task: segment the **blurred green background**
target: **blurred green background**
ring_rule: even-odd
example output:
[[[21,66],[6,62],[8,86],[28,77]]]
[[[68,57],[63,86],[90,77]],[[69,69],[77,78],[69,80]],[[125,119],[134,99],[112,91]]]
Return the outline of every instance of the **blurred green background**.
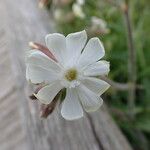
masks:
[[[109,61],[111,66],[109,75],[109,79],[121,83],[128,83],[129,79],[128,71],[128,67],[135,64],[128,63],[128,42],[129,38],[127,32],[128,30],[126,22],[126,18],[125,14],[126,10],[126,6],[128,6],[129,19],[132,29],[131,33],[133,36],[133,44],[135,48],[136,56],[136,86],[134,107],[129,109],[129,105],[128,90],[118,90],[111,88],[105,95],[105,100],[112,115],[132,145],[135,150],[146,150],[150,149],[150,90],[150,45],[150,0],[52,0],[40,0],[39,5],[41,7],[47,8],[54,19],[58,31],[63,33],[66,35],[71,32],[80,31],[85,29],[88,33],[89,38],[94,36],[98,36],[103,43],[106,51],[105,59]],[[134,117],[131,119],[129,111],[133,111]]]

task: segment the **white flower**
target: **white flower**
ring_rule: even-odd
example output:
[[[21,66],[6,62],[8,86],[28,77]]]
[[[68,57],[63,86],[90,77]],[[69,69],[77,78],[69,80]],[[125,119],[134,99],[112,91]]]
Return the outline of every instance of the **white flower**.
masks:
[[[77,4],[82,5],[86,4],[85,3],[85,0],[77,0]]]
[[[102,19],[95,16],[94,15],[91,19],[92,23],[93,24],[97,26],[100,26],[102,28],[106,28],[107,27],[107,23]]]
[[[108,33],[111,31],[107,28],[107,24],[106,21],[102,19],[95,16],[92,16],[91,19],[92,29],[95,30],[101,30],[102,33]]]
[[[59,9],[55,9],[54,14],[55,21],[56,20],[58,21],[62,20],[63,16],[64,16],[64,14],[63,10]]]
[[[77,4],[79,3],[74,3],[72,7],[73,12],[75,16],[81,18],[81,19],[85,18],[85,15],[82,9],[81,5]]]
[[[109,84],[104,81],[99,79],[93,76],[105,75],[109,73],[109,63],[103,60],[99,60],[105,55],[104,47],[98,38],[91,38],[86,45],[87,37],[85,30],[80,32],[72,33],[65,37],[64,35],[57,33],[50,34],[46,36],[46,45],[56,58],[59,62],[56,62],[40,51],[36,50],[32,50],[28,53],[26,61],[27,65],[26,72],[26,78],[35,84],[45,82],[46,86],[39,90],[39,92],[35,95],[42,103],[47,104],[51,103],[54,98],[61,89],[66,88],[66,97],[62,103],[61,114],[66,120],[71,120],[79,118],[83,116],[83,108],[87,112],[95,111],[101,106],[103,101],[100,97],[109,87]]]

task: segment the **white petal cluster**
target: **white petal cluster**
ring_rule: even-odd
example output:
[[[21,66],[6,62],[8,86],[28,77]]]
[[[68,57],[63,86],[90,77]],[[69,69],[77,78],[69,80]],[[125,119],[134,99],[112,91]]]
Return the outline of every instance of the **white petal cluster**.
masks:
[[[56,62],[40,51],[38,50],[31,50],[28,54],[26,60],[26,79],[35,84],[41,83],[45,83],[45,86],[35,95],[42,103],[47,104],[51,103],[54,98],[58,93],[61,89],[66,88],[66,96],[62,104],[61,110],[61,114],[65,119],[70,120],[81,118],[83,115],[83,109],[87,112],[95,111],[102,105],[103,101],[100,96],[109,88],[109,84],[102,80],[96,78],[96,76],[108,74],[109,70],[109,63],[103,60],[100,60],[105,54],[104,48],[102,44],[99,39],[95,37],[91,39],[87,42],[87,35],[85,31],[80,32],[72,33],[65,37],[64,35],[57,33],[50,34],[46,36],[45,41],[46,39],[46,44],[49,49],[53,54],[58,61]]]
[[[85,3],[85,0],[77,0],[77,4],[82,5],[86,4]]]

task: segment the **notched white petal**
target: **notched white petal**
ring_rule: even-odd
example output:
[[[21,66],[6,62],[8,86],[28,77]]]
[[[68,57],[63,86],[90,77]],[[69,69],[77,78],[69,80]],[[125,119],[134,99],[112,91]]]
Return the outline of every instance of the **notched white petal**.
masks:
[[[92,112],[98,110],[101,105],[102,105],[103,101],[99,96],[99,95],[96,94],[83,85],[80,85],[77,89],[78,95],[82,104],[82,105],[86,112]]]
[[[95,78],[91,77],[85,77],[82,82],[84,85],[85,86],[90,90],[97,94],[98,95],[102,95],[110,86],[108,83],[100,79]]]
[[[103,45],[99,39],[95,37],[96,38],[91,38],[88,42],[83,51],[79,59],[79,63],[78,61],[80,68],[85,66],[89,66],[88,65],[93,63],[97,61],[102,58],[105,54],[105,51]]]
[[[67,89],[66,96],[66,97],[63,102],[62,104],[61,113],[62,117],[66,119],[67,120],[73,120],[78,119],[82,117],[83,117],[83,110],[81,104],[80,104],[78,96],[75,90],[76,89]]]
[[[43,53],[39,51],[29,51],[28,56],[26,59],[26,64],[33,65],[43,68],[47,70],[48,70],[52,71],[56,73],[60,72],[61,68],[60,65],[53,60],[51,59]]]
[[[48,104],[51,103],[54,98],[63,87],[59,84],[59,81],[56,81],[51,84],[46,86],[41,89],[40,90],[36,95],[35,93],[35,95],[40,102],[44,104]]]
[[[45,40],[46,44],[49,49],[60,63],[64,63],[64,62],[66,58],[65,59],[66,47],[66,39],[64,35],[57,33],[51,33],[53,34],[48,34],[45,38]]]
[[[66,39],[66,43],[68,56],[67,58],[71,60],[70,61],[76,62],[76,61],[80,55],[82,50],[83,50],[84,47],[86,43],[87,39],[87,35],[85,30],[82,30],[84,31],[72,33],[67,35]]]
[[[106,61],[102,60],[104,61],[99,61],[94,63],[90,65],[85,68],[84,69],[84,75],[87,76],[94,76],[107,75],[109,73],[110,69],[110,63]]]
[[[38,66],[32,65],[27,65],[26,70],[26,77],[28,81],[31,81],[31,83],[36,84],[45,82],[46,83],[50,83],[54,81],[59,79],[59,78],[58,74],[54,73],[53,71],[47,70]]]

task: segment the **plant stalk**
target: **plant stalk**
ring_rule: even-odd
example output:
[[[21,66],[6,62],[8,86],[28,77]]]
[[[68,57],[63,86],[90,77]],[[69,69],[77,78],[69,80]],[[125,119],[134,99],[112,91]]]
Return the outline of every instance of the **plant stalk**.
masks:
[[[129,85],[130,87],[128,93],[128,100],[129,114],[132,120],[133,118],[134,120],[134,110],[135,106],[136,90],[136,51],[134,45],[132,30],[130,18],[128,5],[126,4],[124,4],[122,8],[126,24],[127,37],[128,47],[128,75]]]

